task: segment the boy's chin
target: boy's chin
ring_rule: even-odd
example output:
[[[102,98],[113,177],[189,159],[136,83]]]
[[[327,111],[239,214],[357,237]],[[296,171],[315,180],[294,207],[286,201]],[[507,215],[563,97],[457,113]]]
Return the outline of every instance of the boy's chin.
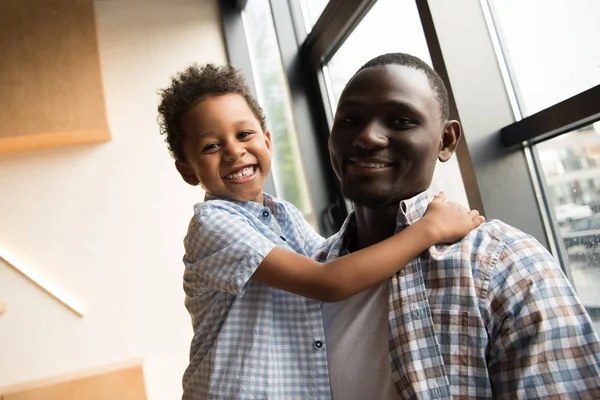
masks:
[[[242,192],[236,193],[230,193],[229,196],[225,196],[223,197],[228,197],[232,199],[232,200],[243,201],[257,201],[257,200],[262,194],[262,190],[256,189],[258,190],[247,190]]]

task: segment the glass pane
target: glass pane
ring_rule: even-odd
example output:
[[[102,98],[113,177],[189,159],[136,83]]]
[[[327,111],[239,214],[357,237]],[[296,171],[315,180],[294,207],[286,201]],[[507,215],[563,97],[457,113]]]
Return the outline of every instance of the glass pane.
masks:
[[[488,0],[519,104],[523,117],[533,114],[597,85],[600,84],[600,46],[598,42],[600,35],[600,0]]]
[[[291,202],[313,223],[312,209],[309,198],[308,188],[300,155],[292,112],[288,86],[282,63],[270,7],[269,0],[249,0],[243,14],[243,19],[251,58],[253,74],[259,101],[266,114],[268,128],[271,132],[274,152],[273,157],[272,170],[277,196]]]
[[[584,304],[588,309],[598,328],[600,329],[600,297],[598,293],[600,287],[600,121],[596,123],[541,143],[534,146],[543,176],[543,190],[552,208],[551,212],[557,225],[557,234],[562,242],[568,264],[564,266]]]
[[[307,33],[310,32],[321,15],[329,2],[329,0],[300,0],[300,3],[305,24]]]
[[[427,44],[422,27],[415,0],[379,0],[371,9],[330,60],[323,70],[328,85],[331,108],[334,113],[341,93],[349,80],[360,67],[370,59],[382,54],[393,52],[402,52],[411,54],[432,65]],[[436,191],[445,190],[451,200],[459,202],[467,206],[468,202],[456,156],[449,161],[438,164],[434,178],[432,189]],[[402,15],[402,23],[398,22],[398,15]]]

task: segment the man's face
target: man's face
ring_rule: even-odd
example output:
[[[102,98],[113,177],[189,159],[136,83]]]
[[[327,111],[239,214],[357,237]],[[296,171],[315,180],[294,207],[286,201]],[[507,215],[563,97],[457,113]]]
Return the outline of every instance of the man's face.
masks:
[[[447,161],[452,154],[460,134],[460,127],[456,121],[442,121],[440,107],[425,73],[417,69],[398,65],[388,65],[367,68],[356,75],[349,83],[341,95],[329,141],[330,156],[333,168],[341,182],[344,195],[356,204],[371,207],[380,207],[397,203],[428,189],[431,183],[437,160]]]

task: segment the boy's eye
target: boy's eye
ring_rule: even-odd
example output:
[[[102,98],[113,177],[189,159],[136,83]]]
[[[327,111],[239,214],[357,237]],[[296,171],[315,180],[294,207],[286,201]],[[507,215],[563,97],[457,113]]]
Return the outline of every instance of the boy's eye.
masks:
[[[208,153],[216,151],[219,147],[220,146],[216,143],[212,143],[206,146],[202,149],[202,152],[208,152]]]
[[[243,131],[238,133],[238,139],[242,139],[246,138],[251,135],[252,135],[252,132],[250,131]]]

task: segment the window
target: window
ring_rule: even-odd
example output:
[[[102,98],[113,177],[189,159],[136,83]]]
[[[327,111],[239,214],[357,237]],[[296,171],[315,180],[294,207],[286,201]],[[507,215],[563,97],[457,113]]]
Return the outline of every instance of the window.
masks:
[[[396,52],[402,52],[414,55],[422,59],[432,66],[428,48],[415,1],[379,0],[375,4],[329,61],[323,70],[328,87],[331,108],[334,113],[339,98],[347,82],[362,65],[372,58],[385,53]],[[446,163],[438,163],[432,187],[433,191],[445,190],[451,200],[460,202],[466,206],[468,203],[458,163],[455,156]],[[402,24],[398,23],[398,15],[403,15]]]
[[[271,133],[273,144],[273,153],[272,174],[275,186],[275,195],[293,203],[305,216],[309,221],[314,223],[307,185],[299,150],[286,79],[281,61],[269,0],[249,0],[243,14],[243,18],[250,55],[251,64],[259,102],[267,117],[267,126]]]
[[[542,185],[554,222],[557,239],[562,243],[563,259],[566,263],[563,267],[570,278],[581,299],[594,319],[599,322],[600,298],[597,294],[600,287],[600,121],[596,123],[540,143],[533,147],[535,151],[542,177]]]
[[[306,33],[310,32],[321,15],[329,2],[329,0],[299,0],[302,11],[302,15],[306,29]]]
[[[504,57],[506,61],[520,110],[523,116],[531,115],[584,91],[600,83],[600,47],[597,42],[600,35],[600,25],[598,21],[600,14],[600,2],[593,0],[579,0],[575,2],[568,0],[488,0]]]

